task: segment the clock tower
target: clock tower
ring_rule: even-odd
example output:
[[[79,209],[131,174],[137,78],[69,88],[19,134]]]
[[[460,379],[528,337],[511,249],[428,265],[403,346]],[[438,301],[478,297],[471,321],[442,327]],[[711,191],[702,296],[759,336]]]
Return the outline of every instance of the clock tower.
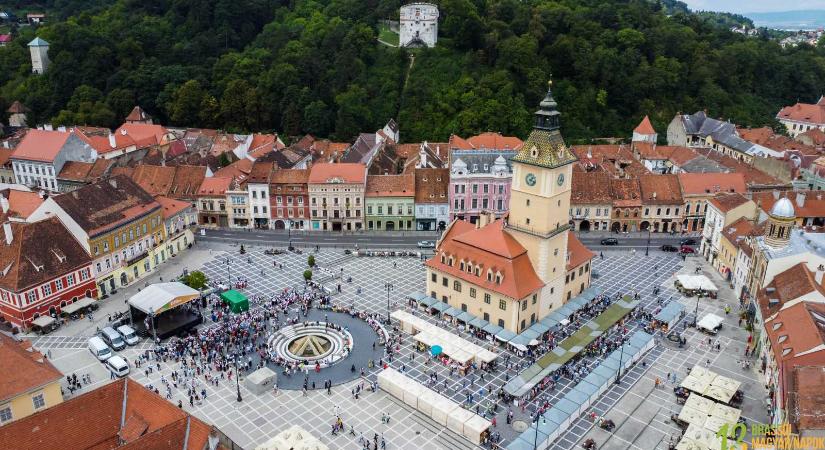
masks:
[[[517,155],[512,158],[513,172],[507,231],[527,249],[529,258],[537,274],[545,284],[541,294],[541,307],[539,317],[543,317],[551,310],[562,306],[566,268],[567,243],[571,189],[572,164],[578,159],[566,146],[560,133],[559,112],[551,91],[552,81],[546,95],[540,104],[539,110],[535,112],[533,129]]]

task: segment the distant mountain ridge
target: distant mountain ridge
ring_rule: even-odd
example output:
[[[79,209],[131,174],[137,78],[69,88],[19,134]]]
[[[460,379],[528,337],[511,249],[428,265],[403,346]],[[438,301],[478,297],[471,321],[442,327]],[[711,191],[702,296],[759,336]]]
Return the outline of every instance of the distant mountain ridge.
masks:
[[[743,13],[743,15],[753,20],[754,24],[758,27],[763,27],[792,30],[807,29],[816,29],[821,27],[825,27],[825,9],[821,10],[801,10],[770,12],[748,13]]]

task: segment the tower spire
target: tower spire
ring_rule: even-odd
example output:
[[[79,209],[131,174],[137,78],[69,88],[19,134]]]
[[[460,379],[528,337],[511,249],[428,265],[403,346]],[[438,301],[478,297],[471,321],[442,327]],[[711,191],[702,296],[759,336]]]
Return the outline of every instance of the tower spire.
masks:
[[[544,98],[539,105],[539,109],[534,114],[535,119],[534,128],[546,130],[550,131],[559,129],[560,125],[560,113],[557,109],[558,105],[553,96],[552,89],[552,78],[548,82],[548,89]]]

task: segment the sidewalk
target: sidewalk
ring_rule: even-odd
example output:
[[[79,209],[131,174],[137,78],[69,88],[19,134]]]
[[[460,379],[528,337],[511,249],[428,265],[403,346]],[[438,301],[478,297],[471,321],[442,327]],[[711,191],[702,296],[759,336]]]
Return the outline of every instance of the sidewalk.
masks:
[[[576,231],[575,234],[579,237],[583,237],[600,238],[609,237],[642,238],[648,238],[648,231],[638,232],[623,232],[617,233],[610,231]],[[686,238],[690,237],[695,238],[701,237],[701,232],[691,232],[683,234],[679,232],[672,234],[668,232],[651,232],[649,237],[653,238],[672,237]]]

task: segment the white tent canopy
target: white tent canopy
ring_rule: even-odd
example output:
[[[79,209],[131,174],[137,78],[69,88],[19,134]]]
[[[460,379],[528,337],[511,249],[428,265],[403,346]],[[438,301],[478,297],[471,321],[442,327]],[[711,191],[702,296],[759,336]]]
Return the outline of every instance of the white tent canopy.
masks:
[[[677,280],[683,288],[690,290],[694,290],[717,291],[718,289],[705,275],[692,275],[684,274],[682,275],[677,275]]]
[[[165,283],[156,283],[149,286],[131,297],[128,301],[129,305],[149,315],[161,313],[162,312],[188,302],[199,297],[200,295],[199,291],[189,287],[182,283],[178,282],[169,282]]]
[[[403,330],[412,335],[414,339],[428,347],[436,345],[440,346],[444,354],[454,361],[462,365],[466,365],[471,361],[490,363],[497,358],[497,354],[433,324],[402,310],[396,310],[390,316],[399,321]]]
[[[715,332],[722,324],[725,320],[723,318],[714,314],[710,313],[700,319],[697,324],[697,328],[703,329],[709,331]]]
[[[297,425],[294,425],[283,431],[264,443],[256,447],[256,450],[328,450],[328,447],[308,432]]]

